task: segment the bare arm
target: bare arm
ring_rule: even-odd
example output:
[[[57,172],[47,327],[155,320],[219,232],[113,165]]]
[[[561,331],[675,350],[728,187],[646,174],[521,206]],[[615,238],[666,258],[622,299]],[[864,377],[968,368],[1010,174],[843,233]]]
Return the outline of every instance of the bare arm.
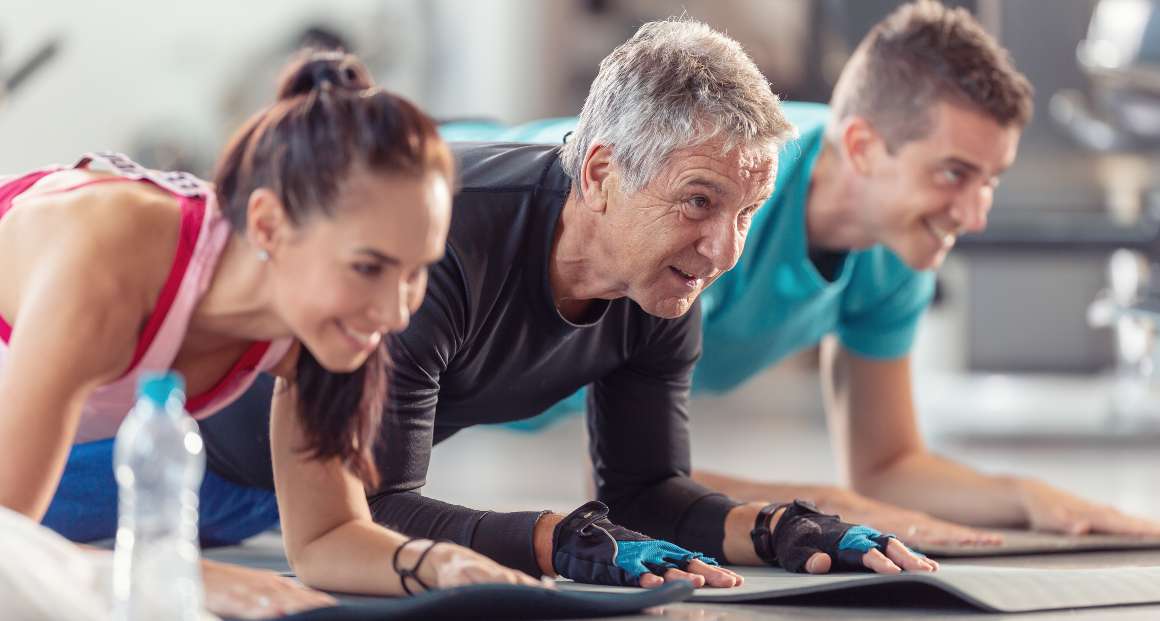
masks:
[[[37,259],[34,271],[22,278],[23,289],[6,360],[0,372],[0,451],[5,457],[5,466],[0,469],[0,504],[38,520],[43,517],[62,474],[67,455],[75,435],[84,402],[93,389],[119,375],[130,362],[143,310],[108,271],[91,269],[103,255],[99,240],[72,237],[45,250]]]
[[[286,379],[279,379],[275,387],[271,417],[271,440],[275,485],[288,560],[301,580],[312,587],[366,594],[399,595],[404,593],[399,576],[392,566],[392,557],[407,538],[375,523],[371,516],[362,484],[337,460],[317,461],[301,450],[305,443],[297,409],[296,389]],[[424,583],[433,587],[444,587],[475,582],[494,582],[535,585],[540,584],[525,574],[501,566],[472,551],[453,544],[440,544],[433,549],[417,571]],[[406,546],[400,556],[400,566],[413,569],[426,544]]]
[[[908,357],[890,360],[874,360],[853,354],[834,340],[829,340],[823,345],[822,366],[823,388],[832,443],[839,461],[839,468],[855,490],[878,500],[925,512],[941,518],[978,526],[996,527],[1024,525],[1026,520],[1017,490],[1009,478],[986,475],[928,452],[919,432],[912,397],[911,372]]]
[[[750,480],[709,472],[695,473],[697,480],[746,500],[800,498],[814,502],[824,511],[840,515],[848,521],[867,524],[886,532],[894,532],[911,544],[998,543],[1002,539],[995,534],[969,528],[944,520],[963,519],[962,513],[983,512],[1006,506],[1009,511],[1020,511],[1016,495],[993,503],[985,497],[1006,492],[1005,480],[985,476],[931,454],[926,449],[916,426],[907,360],[876,361],[851,354],[832,339],[823,343],[822,381],[831,438],[841,477],[855,488],[820,485],[802,485]],[[987,521],[968,522],[984,526]],[[964,494],[963,489],[977,490]]]
[[[845,458],[845,471],[855,490],[880,500],[974,526],[989,527],[1020,527],[1077,534],[1096,532],[1160,535],[1160,523],[1126,515],[1111,507],[1083,500],[1040,481],[1003,475],[988,475],[928,452],[919,437],[912,400],[909,360],[877,361],[860,357],[832,343],[823,352],[823,370],[834,445]]]

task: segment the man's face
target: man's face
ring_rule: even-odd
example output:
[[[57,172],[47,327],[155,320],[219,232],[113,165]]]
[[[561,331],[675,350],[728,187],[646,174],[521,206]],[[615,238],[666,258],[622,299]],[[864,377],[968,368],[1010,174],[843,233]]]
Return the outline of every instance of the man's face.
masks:
[[[619,177],[613,166],[598,243],[606,274],[624,294],[654,316],[674,318],[685,314],[703,289],[738,262],[753,214],[767,200],[772,190],[776,169],[775,148],[724,151],[718,141],[675,151],[657,176],[638,192],[626,193],[619,190]]]
[[[871,159],[864,218],[875,240],[887,246],[915,270],[929,270],[939,267],[961,233],[983,231],[999,177],[1015,159],[1021,127],[1002,126],[985,114],[943,101],[933,111],[933,128],[925,137],[902,144],[893,155],[880,148]]]

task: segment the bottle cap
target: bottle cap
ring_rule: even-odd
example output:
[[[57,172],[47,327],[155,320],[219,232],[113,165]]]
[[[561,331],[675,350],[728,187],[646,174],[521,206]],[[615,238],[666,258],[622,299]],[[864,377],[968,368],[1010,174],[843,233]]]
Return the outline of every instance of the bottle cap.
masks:
[[[139,378],[137,392],[138,399],[147,398],[163,408],[171,398],[175,398],[184,406],[186,396],[184,381],[181,375],[175,372],[167,372],[165,373],[143,373]]]

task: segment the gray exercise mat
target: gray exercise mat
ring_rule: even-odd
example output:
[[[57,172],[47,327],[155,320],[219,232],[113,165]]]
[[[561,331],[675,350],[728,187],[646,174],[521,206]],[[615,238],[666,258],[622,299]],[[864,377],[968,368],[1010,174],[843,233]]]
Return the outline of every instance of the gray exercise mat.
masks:
[[[938,558],[1010,556],[1015,555],[1042,554],[1088,551],[1111,551],[1160,549],[1160,537],[1150,537],[1146,538],[1118,535],[1087,535],[1075,536],[1037,532],[1010,530],[999,531],[1004,537],[1004,542],[999,545],[958,545],[954,544],[914,546],[925,554]]]
[[[880,575],[861,573],[847,573],[818,576],[788,573],[778,568],[732,567],[746,578],[745,585],[731,589],[699,589],[689,601],[724,603],[773,603],[782,598],[820,594],[832,595],[834,603],[847,603],[863,587],[891,587],[897,585],[925,585],[936,588],[984,611],[1011,613],[1058,609],[1160,603],[1160,567],[1056,570],[971,566],[944,567],[933,573],[904,573],[896,575]],[[622,588],[564,583],[563,588],[584,590],[618,591]]]

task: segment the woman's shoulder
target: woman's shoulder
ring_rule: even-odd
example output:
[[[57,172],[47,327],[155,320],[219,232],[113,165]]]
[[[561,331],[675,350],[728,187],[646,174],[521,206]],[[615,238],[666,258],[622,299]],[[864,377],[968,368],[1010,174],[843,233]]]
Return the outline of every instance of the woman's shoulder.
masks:
[[[50,174],[40,180],[15,200],[13,214],[19,213],[30,228],[48,229],[56,238],[74,236],[92,241],[117,244],[132,243],[135,255],[154,246],[170,247],[176,240],[181,220],[181,203],[179,198],[152,184],[118,177],[113,174],[86,170],[65,170]]]
[[[13,201],[13,207],[5,216],[8,236],[15,240],[24,258],[50,260],[55,257],[72,271],[81,266],[101,267],[93,275],[128,294],[139,291],[149,298],[163,286],[177,248],[182,217],[180,199],[152,184],[118,178],[108,173],[83,170],[64,170],[47,175]],[[42,264],[41,260],[33,260],[30,264]]]

